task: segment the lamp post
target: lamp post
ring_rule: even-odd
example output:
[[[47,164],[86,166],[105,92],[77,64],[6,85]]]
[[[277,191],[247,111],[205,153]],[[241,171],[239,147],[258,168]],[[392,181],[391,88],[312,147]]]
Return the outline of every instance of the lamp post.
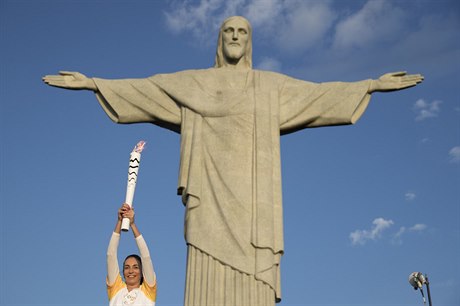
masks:
[[[423,285],[425,284],[427,291],[429,306],[432,306],[431,295],[429,286],[429,282],[427,274],[424,275],[420,272],[414,272],[410,274],[409,278],[409,282],[415,290],[420,289],[421,294],[422,294],[424,305],[426,305],[426,301],[423,290]]]

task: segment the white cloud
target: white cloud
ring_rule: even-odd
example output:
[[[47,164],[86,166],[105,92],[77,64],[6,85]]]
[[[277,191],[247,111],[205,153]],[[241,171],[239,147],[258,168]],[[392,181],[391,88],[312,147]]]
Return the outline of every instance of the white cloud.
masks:
[[[165,13],[167,26],[175,33],[190,32],[199,44],[208,43],[215,43],[214,38],[219,27],[223,20],[232,15],[241,15],[247,17],[253,27],[260,36],[268,39],[282,49],[289,52],[301,51],[321,41],[324,37],[327,30],[331,28],[336,15],[331,8],[330,1],[290,0],[292,1],[274,0],[201,0],[197,2],[188,1],[180,2],[174,2],[170,9]]]
[[[443,101],[435,100],[431,102],[427,102],[423,99],[420,99],[415,102],[413,109],[416,114],[416,121],[421,121],[426,119],[429,118],[437,117],[440,111],[440,105]]]
[[[426,138],[422,138],[420,141],[421,144],[425,144],[430,142],[431,141],[430,138],[424,137]]]
[[[282,14],[283,8],[283,1],[279,0],[256,0],[252,1],[249,1],[245,9],[247,13],[245,14],[253,27],[267,27],[271,30]]]
[[[276,40],[280,48],[290,53],[295,53],[322,44],[328,30],[332,28],[337,15],[330,6],[329,2],[311,1],[303,1],[289,1],[285,2],[283,18],[281,23],[278,23],[279,26],[276,33]]]
[[[188,32],[196,39],[198,45],[205,44],[214,44],[217,37],[217,31],[224,20],[230,16],[239,15],[247,17],[253,27],[266,27],[271,28],[275,22],[280,20],[281,13],[284,1],[280,0],[202,0],[198,1],[178,1],[173,3],[168,11],[164,13],[166,17],[166,24],[170,30],[176,33]]]
[[[416,198],[416,194],[412,192],[407,192],[405,195],[406,202],[407,201],[412,201]]]
[[[241,15],[247,17],[252,23],[257,41],[264,48],[261,55],[261,48],[255,51],[254,55],[275,56],[284,62],[289,57],[296,56],[297,62],[293,66],[283,65],[283,70],[298,77],[313,80],[355,80],[364,76],[375,77],[384,71],[408,70],[415,73],[422,72],[434,79],[446,75],[451,76],[457,73],[457,65],[452,65],[458,58],[459,43],[457,38],[460,21],[458,14],[432,11],[418,11],[419,4],[407,4],[397,1],[379,0],[361,1],[297,0],[171,0],[165,12],[166,24],[173,33],[186,34],[183,38],[189,40],[199,48],[215,47],[218,28],[224,19],[232,15]],[[420,110],[419,120],[432,116],[428,110]]]
[[[363,8],[337,24],[333,47],[338,49],[342,48],[363,47],[371,43],[385,41],[393,37],[395,32],[400,32],[403,27],[404,19],[404,14],[402,10],[388,1],[380,0],[369,0],[363,7]]]
[[[273,71],[280,72],[281,70],[281,63],[277,60],[273,58],[267,57],[263,57],[259,63],[257,64],[256,68],[262,70]]]
[[[357,7],[360,1],[342,1],[349,6],[333,6],[337,15],[334,37],[330,38],[330,30],[324,38],[325,43],[320,50],[309,50],[308,59],[304,65],[295,68],[296,75],[308,80],[356,80],[364,77],[376,77],[383,72],[406,70],[410,73],[421,73],[433,80],[443,77],[453,79],[458,73],[458,66],[451,63],[458,63],[459,49],[458,30],[460,26],[460,18],[453,11],[449,13],[429,10],[419,11],[420,5],[413,1],[391,1],[379,2],[381,6],[380,11],[376,8],[372,9]]]
[[[398,245],[402,244],[402,235],[406,232],[406,228],[403,226],[404,227],[400,227],[399,231],[394,235],[391,241],[394,244],[398,244]]]
[[[409,17],[407,21],[405,31],[398,33],[399,38],[391,48],[390,52],[392,60],[404,63],[404,67],[415,67],[411,69],[418,69],[423,66],[423,71],[417,71],[430,76],[430,80],[438,78],[442,76],[451,75],[457,76],[458,70],[458,64],[452,63],[458,63],[459,53],[459,47],[458,30],[460,27],[460,19],[454,9],[441,14],[427,11],[426,13],[414,15],[408,13]]]
[[[424,224],[416,224],[410,228],[409,229],[410,231],[415,232],[419,232],[424,230],[428,227]]]
[[[382,237],[382,233],[393,225],[395,223],[391,220],[386,220],[383,218],[377,218],[372,222],[373,226],[368,230],[357,230],[353,232],[349,235],[352,245],[363,245],[370,240],[376,240]],[[418,223],[410,227],[401,226],[397,232],[392,235],[391,239],[391,243],[399,245],[403,243],[403,236],[409,233],[421,232],[427,229],[427,225],[422,223]]]
[[[460,146],[455,146],[449,151],[450,161],[454,163],[460,163]]]
[[[406,227],[402,226],[396,234],[394,234],[391,240],[392,243],[394,244],[401,245],[403,241],[402,238],[402,236],[406,233],[410,232],[412,233],[416,232],[420,232],[424,231],[427,227],[427,225],[419,223],[420,224],[416,224],[411,227],[407,229]]]
[[[166,24],[171,31],[178,34],[184,32],[189,32],[196,39],[198,44],[208,42],[211,37],[214,44],[217,37],[216,32],[219,27],[221,22],[227,17],[233,15],[241,1],[233,0],[234,1],[214,0],[200,0],[202,1],[192,3],[189,1],[177,2],[173,2],[171,8],[168,12],[164,12],[166,19]]]
[[[349,236],[353,245],[363,245],[369,240],[375,240],[381,237],[382,232],[386,229],[392,226],[395,223],[391,220],[386,220],[382,218],[376,218],[373,222],[373,227],[369,230],[357,230],[349,234]]]

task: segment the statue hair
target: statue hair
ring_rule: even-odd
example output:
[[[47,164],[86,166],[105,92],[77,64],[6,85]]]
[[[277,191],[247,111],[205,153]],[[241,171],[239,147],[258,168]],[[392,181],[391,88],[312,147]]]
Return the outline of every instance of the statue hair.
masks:
[[[218,37],[216,54],[214,67],[217,68],[223,67],[226,61],[223,52],[223,40],[222,36],[224,27],[226,23],[234,19],[241,19],[247,24],[248,28],[248,40],[245,53],[243,57],[248,68],[252,68],[252,28],[248,20],[241,16],[233,16],[226,19],[222,24],[220,28]]]

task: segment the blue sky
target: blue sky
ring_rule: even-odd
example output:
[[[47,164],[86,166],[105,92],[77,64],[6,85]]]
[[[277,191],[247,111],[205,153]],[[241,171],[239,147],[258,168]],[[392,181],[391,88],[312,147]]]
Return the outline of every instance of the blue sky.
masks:
[[[124,200],[129,153],[140,139],[147,141],[147,147],[143,153],[135,199],[137,223],[150,247],[158,278],[158,305],[182,305],[186,251],[183,236],[183,207],[176,193],[179,153],[179,136],[150,124],[116,125],[104,114],[92,93],[62,90],[44,85],[40,77],[63,70],[78,71],[90,76],[112,79],[146,77],[154,74],[209,67],[213,64],[218,25],[229,15],[245,15],[254,27],[254,64],[256,68],[276,71],[298,78],[315,82],[360,80],[379,77],[383,73],[403,70],[424,75],[426,80],[417,87],[399,92],[374,94],[365,115],[356,125],[305,130],[281,138],[285,236],[285,253],[282,262],[283,305],[422,305],[422,296],[411,288],[407,280],[412,271],[428,273],[434,305],[460,305],[460,117],[459,87],[460,83],[460,5],[458,1],[434,0],[381,1],[377,0],[332,1],[230,0],[190,1],[112,1],[2,0],[0,5],[1,73],[0,102],[1,170],[1,250],[0,305],[107,305],[105,286],[105,252],[116,218],[116,210]],[[137,251],[130,233],[122,235],[119,258]]]

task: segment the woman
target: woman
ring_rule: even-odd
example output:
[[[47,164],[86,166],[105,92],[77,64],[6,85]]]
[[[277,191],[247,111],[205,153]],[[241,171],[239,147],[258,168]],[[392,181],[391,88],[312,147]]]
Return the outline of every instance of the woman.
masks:
[[[127,204],[123,204],[118,211],[118,219],[108,247],[107,256],[107,288],[110,306],[133,305],[154,306],[156,298],[156,277],[147,245],[135,223],[134,216],[134,210]],[[123,264],[123,270],[124,282],[120,274],[117,256],[117,252],[120,238],[121,226],[123,217],[130,219],[130,226],[133,233],[139,250],[140,256],[134,254],[126,257]]]

